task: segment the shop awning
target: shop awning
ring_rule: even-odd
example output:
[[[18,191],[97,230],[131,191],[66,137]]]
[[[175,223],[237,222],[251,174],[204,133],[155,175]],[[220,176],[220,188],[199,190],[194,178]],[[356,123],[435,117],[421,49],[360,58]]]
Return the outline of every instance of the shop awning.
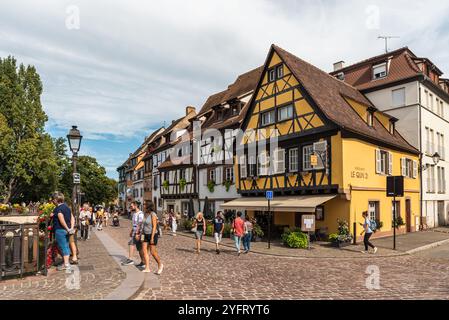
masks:
[[[336,195],[308,195],[306,196],[288,196],[276,197],[271,201],[270,208],[271,211],[284,212],[298,212],[315,213],[316,207],[338,196]],[[240,210],[268,211],[268,203],[267,199],[260,197],[255,198],[247,197],[245,198],[241,198],[230,201],[221,205],[221,209]]]

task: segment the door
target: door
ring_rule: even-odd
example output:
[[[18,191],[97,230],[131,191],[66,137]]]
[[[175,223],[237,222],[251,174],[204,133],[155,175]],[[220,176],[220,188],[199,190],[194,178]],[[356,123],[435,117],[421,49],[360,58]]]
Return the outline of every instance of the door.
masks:
[[[411,208],[411,201],[410,199],[406,199],[405,203],[406,207],[406,224],[407,232],[412,232],[412,228],[411,223],[412,225]]]
[[[444,201],[438,201],[438,226],[443,226],[447,223],[445,223],[445,218]]]

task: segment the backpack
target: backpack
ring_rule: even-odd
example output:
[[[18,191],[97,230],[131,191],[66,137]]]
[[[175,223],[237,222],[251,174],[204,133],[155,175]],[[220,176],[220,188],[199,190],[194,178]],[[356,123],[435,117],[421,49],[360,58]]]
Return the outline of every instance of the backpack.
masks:
[[[372,220],[370,220],[370,228],[374,233],[377,229],[377,225],[376,221]]]

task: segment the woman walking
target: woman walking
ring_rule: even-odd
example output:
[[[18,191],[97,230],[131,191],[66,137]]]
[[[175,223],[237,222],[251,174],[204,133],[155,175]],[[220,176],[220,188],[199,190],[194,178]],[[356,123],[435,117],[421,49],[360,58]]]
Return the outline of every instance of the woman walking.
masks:
[[[196,243],[196,253],[200,254],[201,248],[201,242],[203,237],[206,233],[206,231],[207,225],[202,212],[198,212],[198,213],[193,223],[193,228],[197,230],[195,231]]]
[[[154,211],[154,204],[150,201],[146,206],[145,215],[142,224],[138,229],[138,233],[142,241],[142,248],[145,265],[145,269],[141,272],[147,273],[151,272],[150,267],[150,260],[149,251],[152,256],[158,264],[158,269],[156,273],[158,276],[162,273],[164,265],[162,264],[156,248],[158,240],[159,235],[158,230],[158,219],[156,214]]]
[[[245,254],[249,252],[250,250],[251,241],[253,232],[253,224],[248,215],[245,216],[244,229],[244,233],[243,242],[244,252]]]
[[[365,251],[362,251],[362,253],[367,253],[369,252],[369,248],[370,246],[373,250],[374,255],[378,250],[369,240],[372,235],[373,231],[371,228],[371,222],[369,218],[368,217],[368,213],[369,212],[365,211],[362,214],[363,220],[364,218],[364,223],[360,225],[362,225],[364,229],[361,234],[362,236],[364,233],[364,241]]]
[[[173,212],[169,215],[171,215],[171,221],[172,235],[175,236],[176,236],[177,226],[178,220],[177,222],[178,218],[178,215]]]

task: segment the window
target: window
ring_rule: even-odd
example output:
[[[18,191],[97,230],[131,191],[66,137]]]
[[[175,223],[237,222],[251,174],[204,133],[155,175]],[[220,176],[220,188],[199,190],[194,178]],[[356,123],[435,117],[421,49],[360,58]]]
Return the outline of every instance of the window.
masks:
[[[367,124],[372,127],[373,125],[373,112],[369,111],[368,110],[367,117]]]
[[[438,188],[438,193],[445,193],[446,191],[445,171],[445,168],[443,167],[437,167]]]
[[[182,180],[180,179],[185,179],[186,181],[186,169],[180,169],[179,179]]]
[[[444,117],[444,105],[443,101],[440,101],[440,116],[443,117]]]
[[[283,68],[283,66],[281,65],[277,67],[276,70],[277,75],[277,79],[281,79],[284,75]]]
[[[245,156],[241,156],[240,159],[240,177],[242,178],[246,178],[247,176],[247,169],[246,158]]]
[[[376,173],[378,174],[391,175],[392,173],[392,154],[389,152],[382,150],[377,149],[376,152]]]
[[[299,148],[289,149],[289,172],[297,172],[298,170],[298,158],[299,154],[298,149]]]
[[[389,124],[389,130],[390,134],[394,135],[395,128],[395,124],[394,121],[390,121]]]
[[[267,111],[269,112],[262,113],[261,116],[261,125],[264,126],[271,124],[275,122],[275,115],[274,111]]]
[[[395,216],[398,217],[401,215],[400,201],[392,201],[392,216],[393,218],[394,209],[395,211]]]
[[[435,191],[435,166],[433,165],[426,165],[428,166],[427,173],[427,192],[430,193],[434,193]]]
[[[274,151],[274,173],[276,174],[280,174],[285,172],[285,150],[281,148],[279,148]]]
[[[209,169],[209,175],[208,179],[209,177],[208,181],[213,181],[213,182],[217,181],[214,179],[216,178],[215,175],[216,172],[215,169],[211,169],[210,171]]]
[[[368,208],[368,215],[369,219],[373,221],[380,220],[379,205],[379,201],[369,201]]]
[[[269,82],[272,82],[276,80],[276,72],[274,68],[272,70],[271,68],[268,72],[269,80],[268,78]]]
[[[285,106],[278,109],[278,121],[281,121],[294,118],[293,117],[293,105],[287,105],[289,106]]]
[[[258,176],[264,176],[268,175],[269,163],[268,157],[266,151],[263,151],[259,154],[258,159]]]
[[[384,63],[377,65],[373,66],[373,80],[374,80],[386,77],[387,75],[387,64],[385,63]]]
[[[232,167],[227,167],[225,170],[225,181],[235,182],[234,181],[234,172]]]
[[[407,178],[413,178],[413,179],[417,178],[418,172],[417,161],[405,158],[401,158],[401,175]]]
[[[435,153],[434,136],[434,130],[432,129],[429,130],[430,136],[430,155],[433,155]]]
[[[438,147],[437,145],[438,150],[437,151],[440,156],[441,159],[444,159],[445,148],[444,147],[444,135],[440,133],[437,132],[437,141]]]
[[[308,171],[313,170],[313,168],[311,164],[311,157],[313,153],[313,145],[303,146],[303,169],[304,171]]]
[[[238,115],[239,114],[239,110],[237,106],[233,106],[235,107],[232,107],[232,113],[233,117],[234,115]]]
[[[316,217],[316,220],[319,221],[324,221],[324,207],[322,206],[317,206],[316,209],[315,213]]]
[[[393,90],[392,93],[393,107],[400,107],[405,106],[406,103],[405,98],[405,88],[399,88],[401,89]]]
[[[248,161],[249,171],[249,176],[252,177],[256,176],[256,170],[257,166],[256,157],[254,156],[250,156]]]
[[[344,81],[345,79],[345,74],[343,72],[339,72],[341,73],[338,73],[336,77],[337,77],[337,79]]]
[[[426,89],[425,92],[425,107],[429,108],[427,107],[429,107],[429,93]]]
[[[434,103],[433,94],[429,94],[429,98],[430,102],[429,109],[432,111],[434,111]]]

